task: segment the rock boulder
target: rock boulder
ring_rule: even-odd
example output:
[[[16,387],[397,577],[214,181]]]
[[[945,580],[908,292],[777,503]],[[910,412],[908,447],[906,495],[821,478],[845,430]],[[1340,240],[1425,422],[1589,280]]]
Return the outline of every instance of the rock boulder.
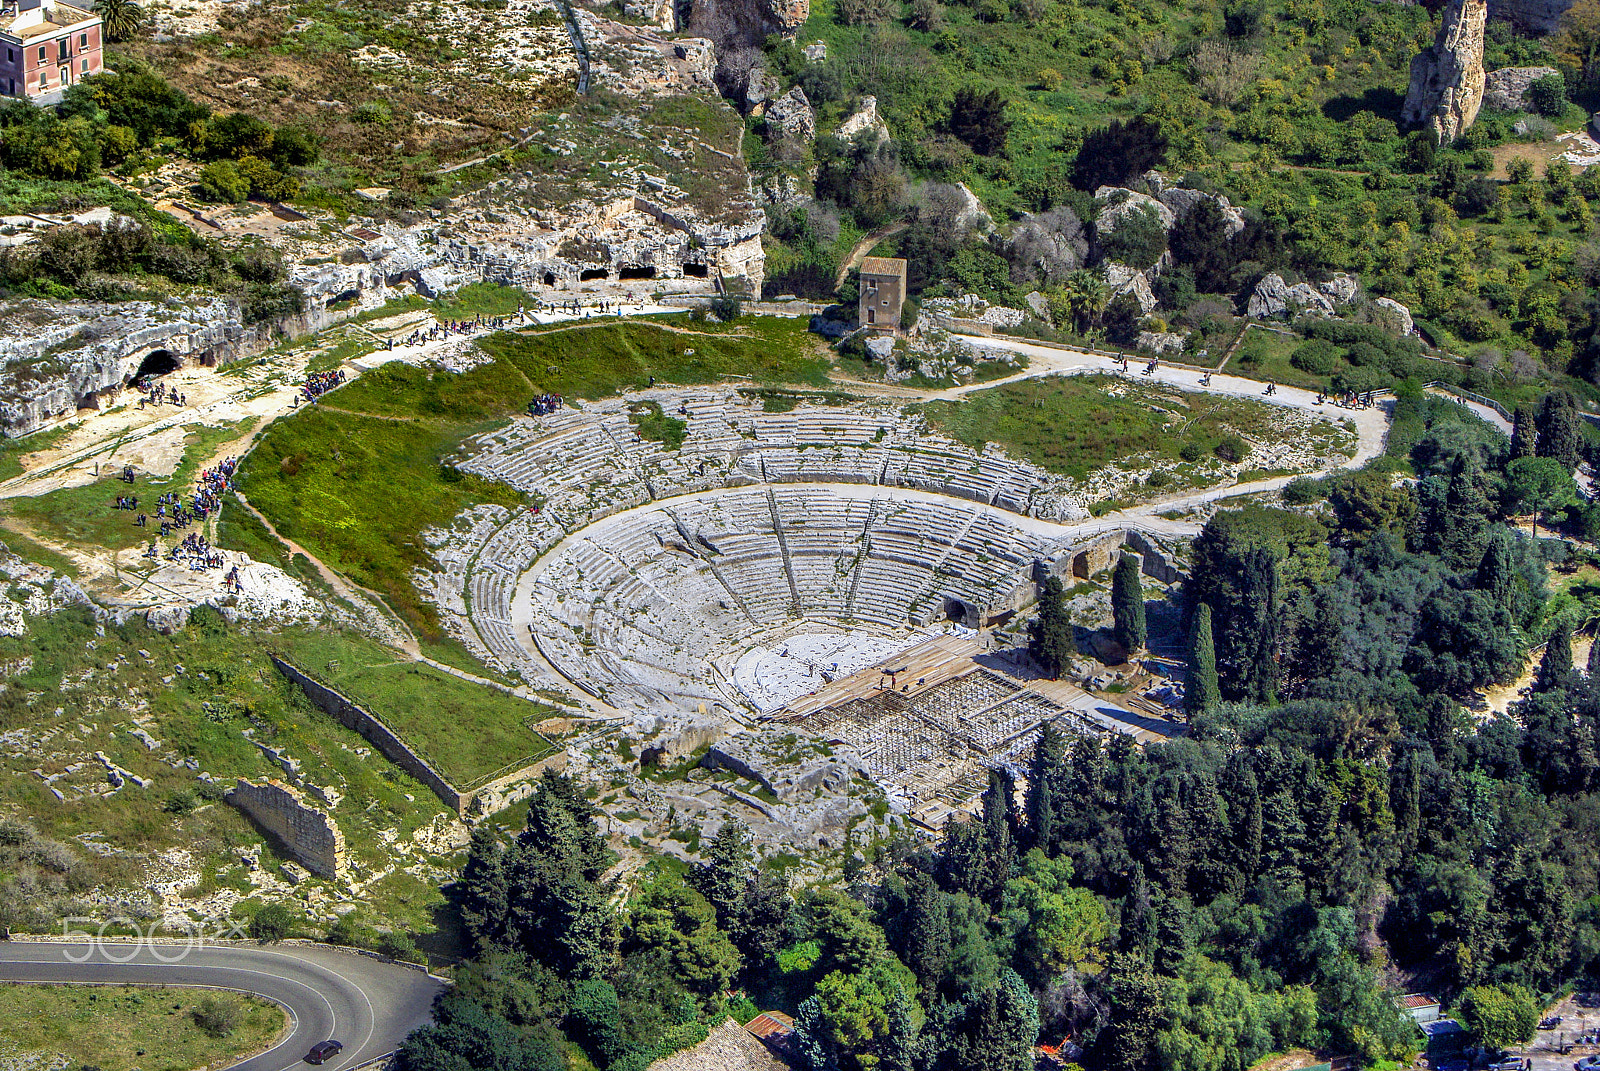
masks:
[[[1483,107],[1501,111],[1533,111],[1533,105],[1527,98],[1527,92],[1533,83],[1547,77],[1560,77],[1559,72],[1550,67],[1515,67],[1496,70],[1486,74]]]
[[[1378,297],[1373,300],[1373,304],[1378,308],[1385,319],[1392,320],[1394,329],[1403,337],[1408,337],[1416,334],[1412,314],[1406,306],[1392,299],[1385,297]]]
[[[803,141],[810,141],[815,133],[815,113],[802,88],[798,85],[768,105],[765,115],[769,137],[790,137]]]
[[[862,97],[857,111],[843,121],[835,133],[840,140],[848,141],[867,131],[873,132],[879,141],[890,140],[891,136],[887,126],[878,114],[875,96],[867,95]]]

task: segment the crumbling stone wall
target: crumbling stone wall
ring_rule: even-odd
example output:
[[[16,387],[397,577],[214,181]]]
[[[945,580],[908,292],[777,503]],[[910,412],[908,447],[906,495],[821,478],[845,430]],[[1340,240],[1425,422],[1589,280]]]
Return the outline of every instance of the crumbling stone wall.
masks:
[[[307,868],[322,877],[343,880],[349,876],[344,838],[333,818],[325,812],[309,804],[299,791],[274,779],[260,784],[239,777],[236,787],[228,792],[225,798],[258,825],[281,840],[295,858]]]
[[[459,816],[463,815],[466,802],[461,792],[405,744],[403,740],[374,715],[368,712],[335,690],[313,679],[286,661],[273,655],[272,662],[283,675],[301,687],[311,701],[342,724],[359,733],[391,762],[412,776],[437,795],[442,802]]]

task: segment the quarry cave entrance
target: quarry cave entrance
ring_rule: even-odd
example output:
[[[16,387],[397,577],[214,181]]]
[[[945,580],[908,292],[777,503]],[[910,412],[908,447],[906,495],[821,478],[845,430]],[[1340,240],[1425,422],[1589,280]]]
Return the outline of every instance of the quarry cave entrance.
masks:
[[[586,281],[609,278],[609,270],[604,268],[598,268],[594,269],[586,269],[580,272],[579,281]]]
[[[157,349],[146,355],[142,360],[133,378],[137,379],[147,376],[162,376],[178,370],[181,366],[181,362],[174,356],[170,350],[162,349]]]
[[[619,271],[618,276],[619,280],[640,279],[653,279],[656,275],[656,269],[654,265],[640,267],[624,268]]]
[[[707,264],[684,264],[682,270],[685,275],[697,278],[708,278],[709,274],[709,269]]]
[[[545,272],[543,276],[544,285],[548,287],[553,287],[556,282],[556,275],[552,272]]]

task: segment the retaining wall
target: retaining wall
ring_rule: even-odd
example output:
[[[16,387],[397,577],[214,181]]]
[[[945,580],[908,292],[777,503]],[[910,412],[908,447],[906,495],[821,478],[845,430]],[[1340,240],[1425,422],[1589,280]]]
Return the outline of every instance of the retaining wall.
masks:
[[[459,816],[464,814],[466,801],[461,792],[405,744],[403,740],[378,718],[330,687],[310,677],[286,661],[273,654],[272,663],[286,677],[298,685],[312,702],[342,724],[360,734],[391,762],[418,780]]]

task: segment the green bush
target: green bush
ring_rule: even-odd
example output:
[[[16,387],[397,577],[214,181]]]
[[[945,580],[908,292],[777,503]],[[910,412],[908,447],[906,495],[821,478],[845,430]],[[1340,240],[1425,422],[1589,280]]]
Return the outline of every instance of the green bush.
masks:
[[[1290,363],[1296,368],[1313,375],[1322,376],[1331,375],[1337,366],[1339,358],[1339,351],[1332,343],[1322,339],[1314,339],[1298,347],[1290,357]]]
[[[256,940],[271,943],[275,943],[289,936],[295,924],[295,918],[287,908],[280,904],[269,904],[257,911],[250,921],[248,931],[250,937]]]
[[[240,203],[247,199],[251,190],[251,183],[241,172],[239,166],[232,160],[223,159],[207,164],[201,169],[197,185],[200,196],[209,201],[220,203]]]
[[[237,1029],[244,1017],[239,1001],[231,996],[219,995],[208,995],[190,1012],[196,1024],[208,1035],[215,1038],[225,1038]]]
[[[1213,448],[1213,453],[1218,457],[1230,463],[1236,463],[1245,459],[1249,454],[1250,448],[1247,442],[1240,436],[1236,434],[1231,434],[1223,437]]]

